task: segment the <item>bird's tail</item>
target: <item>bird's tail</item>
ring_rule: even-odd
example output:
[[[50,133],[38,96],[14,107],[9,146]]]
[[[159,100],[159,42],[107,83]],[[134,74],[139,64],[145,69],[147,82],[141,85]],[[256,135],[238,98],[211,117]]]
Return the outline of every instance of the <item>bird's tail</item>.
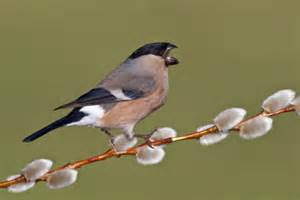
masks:
[[[74,109],[70,114],[52,123],[36,132],[23,139],[23,142],[31,142],[44,135],[58,128],[63,127],[71,123],[78,121],[84,117],[86,115],[78,110],[80,109]]]

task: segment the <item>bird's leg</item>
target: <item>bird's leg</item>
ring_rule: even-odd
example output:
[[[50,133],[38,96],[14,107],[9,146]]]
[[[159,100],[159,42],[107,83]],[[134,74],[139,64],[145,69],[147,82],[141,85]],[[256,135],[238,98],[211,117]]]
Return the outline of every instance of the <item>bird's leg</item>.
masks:
[[[113,147],[114,147],[114,143],[115,137],[108,129],[102,128],[101,127],[101,131],[102,131],[110,138],[110,142]]]
[[[151,136],[157,131],[157,128],[155,129],[148,134],[135,134],[136,137],[141,138],[145,140],[150,140]]]
[[[126,138],[128,141],[132,141],[134,139],[135,135],[126,133],[124,134]]]
[[[132,141],[135,137],[134,128],[134,124],[127,126],[123,128],[123,132],[125,136],[128,141]]]

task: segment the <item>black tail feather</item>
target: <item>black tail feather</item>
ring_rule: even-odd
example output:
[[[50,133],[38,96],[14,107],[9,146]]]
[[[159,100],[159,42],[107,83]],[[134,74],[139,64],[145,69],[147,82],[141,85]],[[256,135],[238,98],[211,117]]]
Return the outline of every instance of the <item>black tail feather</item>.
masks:
[[[56,129],[67,125],[73,122],[79,121],[86,115],[78,110],[81,108],[76,108],[78,109],[75,109],[68,115],[54,122],[38,131],[34,133],[23,139],[23,142],[31,142],[44,135]]]
[[[31,142],[44,135],[51,131],[66,125],[67,123],[65,118],[63,118],[61,119],[56,121],[47,126],[40,130],[32,134],[24,139],[23,138],[23,142]]]

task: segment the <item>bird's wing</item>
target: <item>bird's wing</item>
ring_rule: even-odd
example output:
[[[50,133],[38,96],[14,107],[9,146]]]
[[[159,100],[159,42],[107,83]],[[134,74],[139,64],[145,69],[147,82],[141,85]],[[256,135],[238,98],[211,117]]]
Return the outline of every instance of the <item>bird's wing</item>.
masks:
[[[134,100],[135,99],[140,98],[145,94],[141,91],[137,90],[126,89],[122,89],[108,90],[104,88],[95,88],[84,94],[77,99],[73,101],[58,107],[54,109],[57,110],[65,108],[73,108],[86,106],[93,105],[105,104],[110,103],[114,103],[122,101]]]
[[[57,110],[67,108],[74,108],[92,105],[96,105],[112,103],[116,103],[122,101],[128,101],[137,99],[143,97],[153,90],[155,86],[155,82],[153,78],[150,77],[132,76],[129,79],[127,76],[126,80],[119,81],[122,79],[122,75],[117,81],[112,81],[111,84],[104,84],[100,85],[86,93],[81,96],[75,100],[54,109]]]

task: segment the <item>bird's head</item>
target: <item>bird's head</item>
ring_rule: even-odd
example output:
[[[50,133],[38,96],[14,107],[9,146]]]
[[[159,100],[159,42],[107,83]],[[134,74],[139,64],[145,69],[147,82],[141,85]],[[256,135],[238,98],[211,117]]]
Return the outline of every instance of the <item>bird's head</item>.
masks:
[[[142,56],[153,55],[161,57],[163,59],[164,59],[166,66],[175,65],[179,63],[179,62],[176,58],[169,55],[171,50],[175,48],[177,48],[177,46],[171,43],[167,42],[157,42],[155,43],[149,43],[144,45],[133,52],[129,57],[129,59],[134,59],[138,58]]]

